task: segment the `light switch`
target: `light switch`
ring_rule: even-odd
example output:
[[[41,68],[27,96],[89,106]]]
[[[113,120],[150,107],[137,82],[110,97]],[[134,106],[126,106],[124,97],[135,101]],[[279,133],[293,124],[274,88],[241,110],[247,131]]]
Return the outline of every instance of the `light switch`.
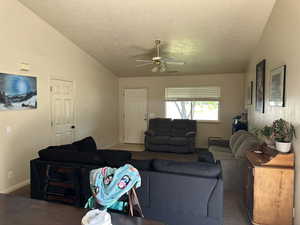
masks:
[[[12,132],[12,128],[9,126],[7,126],[6,129],[6,134],[10,134]]]
[[[30,65],[27,63],[21,63],[20,66],[20,70],[23,71],[29,71],[30,69]]]

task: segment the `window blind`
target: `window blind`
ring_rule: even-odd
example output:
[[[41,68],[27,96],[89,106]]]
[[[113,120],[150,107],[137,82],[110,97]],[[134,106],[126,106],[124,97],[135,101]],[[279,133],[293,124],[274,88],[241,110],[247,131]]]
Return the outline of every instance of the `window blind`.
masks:
[[[220,87],[179,87],[177,88],[166,88],[165,91],[165,99],[168,100],[181,100],[196,99],[194,100],[201,99],[217,99],[221,97],[221,92]]]

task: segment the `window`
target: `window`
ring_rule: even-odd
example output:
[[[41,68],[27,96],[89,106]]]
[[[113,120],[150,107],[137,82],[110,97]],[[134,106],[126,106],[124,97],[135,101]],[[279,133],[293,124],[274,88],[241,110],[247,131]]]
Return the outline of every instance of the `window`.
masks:
[[[202,121],[219,121],[220,101],[219,102],[220,94],[220,87],[194,87],[192,88],[166,88],[166,117],[174,119],[190,119]]]

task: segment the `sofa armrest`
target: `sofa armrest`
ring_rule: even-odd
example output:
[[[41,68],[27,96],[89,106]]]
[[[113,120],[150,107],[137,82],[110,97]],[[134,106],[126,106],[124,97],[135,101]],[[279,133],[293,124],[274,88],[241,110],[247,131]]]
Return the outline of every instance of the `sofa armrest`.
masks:
[[[192,137],[196,135],[196,132],[191,131],[189,132],[188,132],[184,135],[187,137]]]
[[[224,184],[224,190],[229,191],[237,191],[241,192],[243,190],[243,186],[245,177],[245,170],[247,166],[247,161],[244,159],[237,159],[234,158],[230,159],[220,159],[222,167]]]
[[[154,136],[155,134],[156,133],[152,130],[148,130],[143,133],[147,136]]]

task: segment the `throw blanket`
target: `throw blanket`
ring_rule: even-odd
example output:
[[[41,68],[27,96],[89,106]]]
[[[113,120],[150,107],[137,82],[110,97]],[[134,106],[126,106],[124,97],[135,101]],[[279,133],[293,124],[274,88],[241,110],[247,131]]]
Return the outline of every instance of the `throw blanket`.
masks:
[[[141,178],[139,174],[138,170],[131,165],[127,164],[122,167],[118,168],[114,168],[106,167],[98,169],[92,170],[90,173],[90,185],[93,196],[89,199],[84,208],[89,208],[94,209],[96,206],[96,202],[103,207],[103,210],[105,210],[116,204],[119,199],[126,193],[134,187],[138,189],[141,185]]]

